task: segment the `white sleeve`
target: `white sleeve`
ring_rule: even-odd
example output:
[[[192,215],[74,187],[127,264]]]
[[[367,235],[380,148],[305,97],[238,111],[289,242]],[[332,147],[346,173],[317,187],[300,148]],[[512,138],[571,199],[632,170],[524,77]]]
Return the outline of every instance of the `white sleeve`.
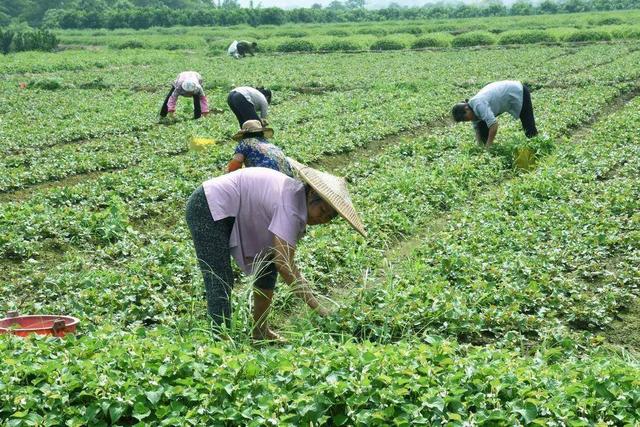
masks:
[[[254,99],[254,103],[255,107],[260,110],[261,114],[260,115],[261,118],[266,119],[268,114],[268,104],[265,96],[261,93],[258,94],[261,95],[257,97],[257,100]],[[256,100],[257,102],[256,104],[255,102]]]
[[[235,39],[229,47],[228,50],[228,54],[231,55],[235,54],[237,51],[237,47],[238,41],[236,40]]]

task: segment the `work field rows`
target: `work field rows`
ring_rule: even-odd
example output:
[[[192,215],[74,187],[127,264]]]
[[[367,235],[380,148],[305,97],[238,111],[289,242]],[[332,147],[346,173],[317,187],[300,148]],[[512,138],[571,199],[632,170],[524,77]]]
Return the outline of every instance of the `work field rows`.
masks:
[[[113,31],[101,30],[65,30],[56,32],[64,47],[83,47],[95,50],[102,47],[114,49],[146,48],[150,49],[204,51],[211,56],[225,55],[232,39],[257,41],[259,53],[307,51],[331,52],[342,51],[387,50],[458,47],[478,45],[503,45],[545,43],[590,42],[617,40],[637,40],[640,36],[640,16],[637,11],[629,10],[585,14],[564,14],[549,16],[520,16],[440,20],[408,20],[377,22],[353,22],[326,24],[263,25],[257,28],[245,25],[239,25],[225,28],[195,27],[154,28],[145,30],[121,29]]]
[[[591,90],[600,85],[620,87],[636,85],[638,70],[630,65],[638,61],[640,53],[622,45],[615,48],[587,47],[569,54],[573,61],[566,61],[566,55],[558,55],[558,49],[523,49],[518,52],[519,60],[511,65],[505,58],[514,56],[514,51],[460,54],[389,55],[379,59],[365,56],[368,64],[351,73],[363,59],[350,56],[330,61],[326,57],[298,58],[280,69],[308,67],[295,75],[306,76],[306,80],[285,82],[287,72],[274,73],[276,97],[272,111],[280,145],[293,148],[303,160],[334,152],[345,151],[397,132],[442,119],[447,113],[452,99],[460,99],[468,95],[472,87],[479,87],[503,75],[519,75],[535,90],[545,91],[561,88],[571,92],[579,87]],[[184,153],[190,135],[206,134],[220,141],[228,140],[236,126],[230,112],[195,123],[187,120],[191,106],[186,102],[182,104],[182,120],[169,128],[155,124],[159,104],[163,98],[166,87],[158,84],[155,92],[120,90],[76,89],[11,91],[7,101],[13,106],[0,132],[11,142],[2,147],[5,155],[0,163],[3,178],[0,184],[0,191],[10,191],[79,174],[128,167],[150,157]],[[234,84],[227,82],[220,86],[212,87],[209,96],[212,107],[226,109],[225,97]],[[447,79],[447,70],[454,61],[469,71],[467,77],[456,85]],[[602,70],[602,78],[583,79],[584,84],[576,85],[567,79],[577,79],[595,69]],[[223,63],[201,70],[205,77],[222,75]],[[274,59],[262,59],[259,68],[276,69]],[[532,62],[546,64],[533,72],[525,65]],[[126,78],[129,72],[109,74],[116,81]],[[163,71],[143,70],[153,76],[168,75]],[[504,65],[498,68],[487,66],[497,61]],[[316,143],[319,139],[332,141],[330,145]],[[20,132],[31,122],[29,133]],[[250,84],[250,80],[239,80],[238,84]],[[408,75],[400,70],[416,70]],[[31,113],[23,114],[28,105]]]
[[[63,313],[82,318],[80,334],[63,340],[0,337],[0,425],[390,425],[632,425],[640,421],[640,368],[636,335],[621,346],[610,344],[619,320],[640,296],[640,171],[636,160],[640,154],[639,50],[631,43],[574,46],[533,46],[504,49],[270,56],[258,56],[239,61],[178,51],[144,50],[105,50],[13,55],[13,67],[0,64],[3,111],[0,116],[0,268],[4,281],[0,289],[0,311]],[[276,131],[273,140],[290,156],[347,178],[354,203],[367,225],[368,239],[355,234],[343,220],[309,230],[299,245],[298,264],[333,313],[323,320],[304,309],[284,284],[279,285],[272,322],[290,343],[280,348],[257,348],[250,346],[249,279],[237,277],[231,340],[220,343],[212,340],[205,308],[204,290],[184,216],[185,200],[204,179],[221,174],[235,147],[228,139],[238,127],[224,100],[229,89],[239,84],[266,85],[275,89],[270,121]],[[498,142],[489,151],[475,145],[470,125],[451,123],[449,108],[493,80],[515,78],[530,84],[540,136],[526,140],[517,121],[501,115]],[[190,120],[191,103],[181,98],[176,124],[157,124],[157,111],[173,76],[186,67],[202,72],[211,105],[226,111],[198,121]],[[193,136],[214,138],[217,143],[201,151],[188,150]]]

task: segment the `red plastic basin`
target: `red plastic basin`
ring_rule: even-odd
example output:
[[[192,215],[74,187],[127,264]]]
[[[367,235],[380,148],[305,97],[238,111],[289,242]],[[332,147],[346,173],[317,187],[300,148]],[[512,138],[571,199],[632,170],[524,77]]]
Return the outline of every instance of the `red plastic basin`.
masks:
[[[68,316],[46,315],[26,315],[6,318],[0,320],[0,334],[8,333],[23,337],[33,333],[41,335],[50,335],[62,337],[70,333],[74,333],[79,322],[79,319]]]

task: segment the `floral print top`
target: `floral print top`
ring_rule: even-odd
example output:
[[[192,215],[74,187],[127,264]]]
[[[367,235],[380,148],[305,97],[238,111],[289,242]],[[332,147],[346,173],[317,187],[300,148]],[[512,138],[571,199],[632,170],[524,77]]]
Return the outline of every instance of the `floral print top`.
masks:
[[[264,138],[245,138],[240,141],[236,147],[235,154],[240,154],[244,156],[244,163],[246,167],[263,167],[279,171],[290,177],[293,177],[292,169],[286,159],[284,152],[278,147],[270,143]]]

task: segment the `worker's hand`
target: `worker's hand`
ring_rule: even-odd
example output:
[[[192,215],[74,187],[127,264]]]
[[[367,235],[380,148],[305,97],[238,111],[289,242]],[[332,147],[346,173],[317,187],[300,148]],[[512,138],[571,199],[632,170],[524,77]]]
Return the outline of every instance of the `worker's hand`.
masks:
[[[268,126],[268,122],[266,118],[262,118],[261,121],[263,127],[264,127]]]

